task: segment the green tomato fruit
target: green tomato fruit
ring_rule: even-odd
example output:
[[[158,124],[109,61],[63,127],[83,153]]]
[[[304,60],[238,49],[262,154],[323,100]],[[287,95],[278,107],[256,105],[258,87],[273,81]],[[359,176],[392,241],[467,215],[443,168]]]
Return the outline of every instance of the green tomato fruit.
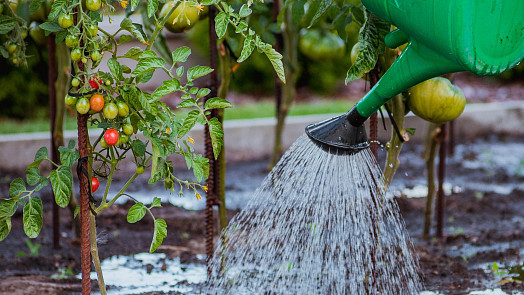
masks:
[[[168,18],[164,26],[168,30],[174,33],[179,33],[187,30],[193,27],[199,19],[199,12],[193,3],[183,1],[185,2],[180,3],[174,11]],[[169,1],[165,4],[160,12],[160,17],[164,17],[179,0],[175,0],[173,1]]]
[[[28,34],[28,32],[26,28],[24,26],[23,28],[22,26],[21,31],[20,33],[22,38],[25,39],[26,39],[26,38]]]
[[[139,175],[144,173],[145,169],[145,167],[143,166],[137,166],[136,170],[136,174],[137,174]]]
[[[466,102],[465,96],[460,88],[454,85],[447,79],[440,77],[436,77],[421,83],[409,89],[410,96],[407,102],[409,107],[412,112],[423,119],[434,123],[439,124],[455,119],[463,112]]]
[[[86,6],[89,10],[94,11],[98,11],[100,8],[102,3],[101,0],[86,0]]]
[[[92,51],[90,56],[92,61],[94,62],[98,61],[101,57],[101,55],[99,51],[97,50],[93,50],[95,51]]]
[[[89,100],[87,98],[83,97],[79,99],[78,100],[76,104],[76,110],[81,114],[86,114],[89,112],[90,108]]]
[[[67,94],[66,93],[65,99],[65,103],[70,106],[72,106],[76,105],[77,101],[77,97],[71,96]]]
[[[302,53],[311,59],[316,61],[339,60],[343,58],[346,50],[344,41],[335,33],[326,30],[314,29],[309,30],[302,30],[299,43],[299,48]]]
[[[98,33],[98,26],[94,24],[90,24],[85,28],[88,36],[91,37],[95,37]]]
[[[81,62],[84,64],[88,62],[86,61],[88,61],[86,57],[82,57],[81,60]]]
[[[67,35],[65,39],[65,43],[67,47],[72,48],[76,47],[78,45],[79,41],[77,36],[73,35]]]
[[[134,129],[132,125],[130,124],[124,124],[122,128],[124,133],[124,134],[128,135],[132,135],[134,131]]]
[[[127,104],[123,102],[119,101],[117,104],[118,110],[118,114],[120,117],[124,117],[128,116],[129,112],[129,108]]]
[[[72,26],[73,24],[73,16],[70,14],[65,14],[65,13],[60,15],[58,20],[59,22],[59,24],[62,28],[66,29]]]
[[[38,23],[34,22],[33,21],[30,25],[29,30],[29,34],[33,40],[34,40],[37,45],[45,45],[47,41],[47,36],[46,38],[44,30],[39,27]]]
[[[82,55],[83,55],[81,50],[77,48],[71,51],[71,60],[75,62],[79,61],[82,57]]]
[[[100,142],[100,146],[103,148],[107,148],[108,146],[108,145],[105,140],[104,137],[101,137]]]
[[[110,120],[112,120],[116,118],[118,114],[118,108],[116,104],[112,103],[109,103],[104,106],[103,111],[104,117]]]
[[[7,45],[7,50],[10,55],[11,55],[17,51],[18,47],[16,44],[12,43],[11,43]]]
[[[74,87],[78,87],[80,84],[80,80],[77,78],[73,78],[71,82],[71,85]]]
[[[119,137],[117,145],[122,145],[127,143],[129,138],[128,135],[124,134],[120,134]]]

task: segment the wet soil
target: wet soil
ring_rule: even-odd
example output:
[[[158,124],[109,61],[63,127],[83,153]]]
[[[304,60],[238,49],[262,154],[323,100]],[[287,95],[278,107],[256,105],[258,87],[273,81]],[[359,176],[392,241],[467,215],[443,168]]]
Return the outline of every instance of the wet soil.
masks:
[[[401,167],[397,174],[394,186],[397,191],[396,198],[420,260],[420,272],[424,279],[426,290],[437,291],[441,294],[467,294],[473,290],[484,290],[488,288],[501,288],[510,294],[514,291],[524,291],[524,285],[508,280],[504,285],[497,282],[504,278],[494,275],[490,268],[493,263],[510,266],[522,265],[524,249],[524,191],[516,186],[509,194],[485,190],[479,191],[464,184],[477,182],[512,185],[524,182],[524,174],[514,173],[509,169],[469,166],[463,163],[476,159],[483,159],[482,148],[476,148],[471,142],[458,146],[458,154],[448,160],[447,179],[454,186],[463,189],[454,189],[446,197],[444,237],[425,240],[421,238],[426,198],[408,198],[403,194],[402,187],[411,188],[424,178],[424,166],[420,158],[421,146],[405,146],[401,159]],[[71,219],[67,209],[61,209],[61,249],[53,250],[50,206],[51,194],[46,190],[42,196],[44,200],[44,226],[39,237],[33,240],[33,244],[42,244],[37,257],[27,255],[16,257],[20,251],[29,252],[22,226],[22,215],[20,211],[13,216],[11,233],[0,245],[0,294],[79,294],[81,282],[73,277],[57,278],[59,274],[69,268],[76,274],[80,272],[78,242],[71,227]],[[148,251],[152,236],[153,223],[150,217],[132,225],[126,221],[127,210],[133,203],[124,203],[105,211],[97,218],[100,259],[116,255],[126,255]],[[162,208],[155,208],[155,217],[165,219],[168,225],[168,235],[159,251],[166,253],[167,257],[180,257],[182,263],[204,263],[195,256],[204,253],[204,212],[200,210],[188,210],[165,203]],[[247,178],[229,177],[228,189],[233,191],[247,185],[256,188],[265,174],[266,160],[247,163],[233,163],[228,166],[228,175],[248,175]],[[524,140],[516,138],[484,139],[483,144],[491,142],[502,149],[507,144],[524,146]],[[7,187],[5,181],[0,186],[0,197],[5,196]],[[229,210],[230,218],[239,210]],[[93,289],[98,288],[93,280]]]

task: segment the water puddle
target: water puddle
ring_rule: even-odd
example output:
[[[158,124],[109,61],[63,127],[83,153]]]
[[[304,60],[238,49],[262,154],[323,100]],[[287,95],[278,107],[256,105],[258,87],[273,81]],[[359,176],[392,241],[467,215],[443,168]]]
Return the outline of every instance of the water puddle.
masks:
[[[106,284],[111,286],[107,294],[117,295],[138,294],[146,292],[165,292],[176,291],[187,295],[196,294],[201,294],[195,292],[195,284],[199,284],[204,283],[207,275],[205,265],[199,264],[181,264],[179,258],[167,258],[164,253],[142,253],[129,256],[113,256],[102,261],[101,265]],[[97,278],[96,272],[91,272],[91,279],[96,280]],[[197,255],[199,259],[203,259],[203,256]],[[80,278],[81,274],[76,277]]]

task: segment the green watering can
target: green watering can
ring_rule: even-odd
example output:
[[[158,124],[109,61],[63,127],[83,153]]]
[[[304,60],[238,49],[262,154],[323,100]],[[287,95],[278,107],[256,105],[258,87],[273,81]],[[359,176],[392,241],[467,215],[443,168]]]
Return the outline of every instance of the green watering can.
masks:
[[[428,79],[449,73],[469,71],[479,75],[497,75],[517,65],[524,57],[524,0],[361,0],[367,9],[399,29],[386,35],[385,44],[392,49],[409,41],[407,46],[400,56],[370,92],[363,98],[347,114],[305,127],[306,132],[314,141],[327,150],[334,152],[356,152],[369,145],[363,124],[365,120],[396,95],[407,89]]]

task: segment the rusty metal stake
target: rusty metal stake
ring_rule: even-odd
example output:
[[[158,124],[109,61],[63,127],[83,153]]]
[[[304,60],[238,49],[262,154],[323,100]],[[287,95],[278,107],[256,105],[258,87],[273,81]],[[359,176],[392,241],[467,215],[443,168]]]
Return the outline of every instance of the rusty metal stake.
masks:
[[[209,276],[211,273],[211,269],[209,263],[214,251],[213,241],[214,231],[213,206],[217,204],[217,192],[220,176],[217,167],[213,152],[213,148],[208,125],[205,125],[205,155],[209,160],[209,176],[206,182],[208,190],[206,194],[205,222],[206,224],[206,262],[208,274]],[[215,30],[215,23],[214,19],[216,14],[216,9],[214,6],[210,6],[209,13],[209,37],[210,67],[215,70],[210,75],[210,84],[209,88],[211,91],[206,99],[218,96],[217,95],[218,80],[217,71],[217,42]],[[208,118],[217,117],[217,110],[212,110]]]
[[[57,79],[56,51],[55,37],[54,34],[50,34],[47,38],[48,58],[48,91],[49,99],[50,119],[51,147],[51,160],[59,165],[60,160],[58,152],[58,148],[54,137],[55,133],[56,105],[56,88],[55,84]],[[60,226],[59,222],[60,216],[59,205],[53,200],[52,218],[53,230],[53,249],[60,249]]]
[[[442,124],[440,127],[441,131],[440,136],[439,161],[438,170],[438,184],[437,207],[437,225],[436,234],[438,238],[442,238],[443,236],[444,213],[445,203],[445,194],[443,189],[443,185],[445,177],[446,156],[447,136],[446,132],[447,124]]]

